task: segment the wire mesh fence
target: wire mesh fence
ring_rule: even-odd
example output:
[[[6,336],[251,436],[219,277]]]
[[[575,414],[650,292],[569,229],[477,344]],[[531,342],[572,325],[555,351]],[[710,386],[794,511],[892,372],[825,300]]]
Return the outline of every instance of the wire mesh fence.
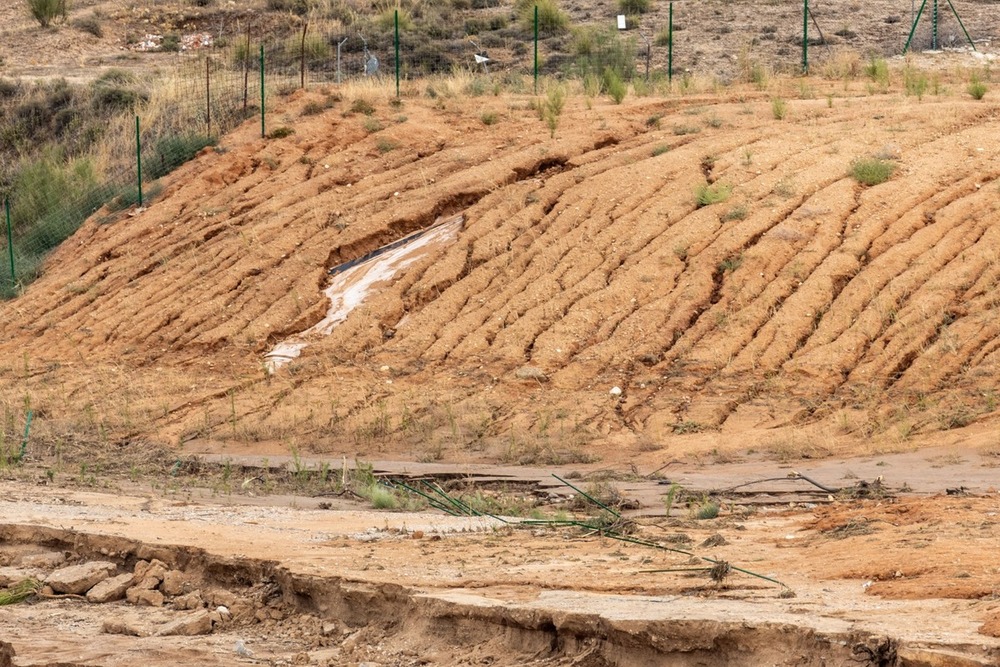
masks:
[[[445,5],[427,3],[395,6],[363,15],[343,6],[341,14],[317,19],[311,16],[249,19],[216,32],[176,36],[144,35],[133,42],[137,50],[179,50],[175,65],[160,68],[150,79],[124,70],[108,70],[89,85],[73,87],[64,82],[29,84],[0,80],[0,157],[0,185],[5,225],[0,243],[0,296],[10,297],[39,275],[45,255],[69,236],[92,214],[103,210],[99,223],[119,220],[123,211],[148,204],[159,192],[158,180],[244,121],[259,120],[261,137],[269,136],[267,111],[276,95],[311,86],[333,86],[366,78],[399,94],[401,84],[427,79],[426,92],[433,93],[433,77],[467,74],[474,92],[538,93],[539,80],[547,77],[579,79],[588,95],[607,94],[619,101],[629,86],[637,94],[684,90],[701,53],[691,46],[693,3],[674,1],[653,20],[646,16],[650,0],[619,0],[619,16],[574,27],[554,0],[518,0],[511,9],[492,0],[452,0],[450,7],[476,9],[475,15],[456,20]],[[766,77],[765,70],[801,73],[831,54],[834,42],[851,38],[849,28],[830,29],[827,0],[789,0],[783,27],[765,25],[743,42],[731,72],[714,76],[754,83]],[[952,0],[921,0],[909,13],[891,17],[892,36],[883,49],[898,52],[904,36],[908,48],[932,48],[966,42],[976,48]],[[753,54],[768,47],[778,60],[763,62]],[[731,29],[722,24],[702,27],[726,35]]]

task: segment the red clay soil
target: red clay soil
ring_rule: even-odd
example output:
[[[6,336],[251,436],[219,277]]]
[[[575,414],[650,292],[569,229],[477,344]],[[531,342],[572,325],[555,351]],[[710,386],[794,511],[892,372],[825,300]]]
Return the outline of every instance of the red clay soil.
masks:
[[[40,436],[143,438],[190,450],[303,451],[424,458],[547,461],[641,458],[675,438],[687,449],[782,448],[812,453],[911,447],[914,436],[994,420],[998,324],[994,323],[997,217],[996,108],[954,93],[920,101],[897,94],[846,96],[838,82],[827,99],[790,99],[787,119],[774,120],[768,95],[745,90],[706,96],[635,99],[621,106],[572,96],[552,139],[526,97],[420,98],[412,87],[397,107],[370,93],[382,131],[366,130],[367,116],[350,112],[356,88],[323,115],[301,115],[306,103],[326,100],[321,93],[295,93],[270,118],[296,131],[284,140],[262,140],[251,122],[165,179],[164,191],[147,209],[107,221],[100,213],[49,258],[43,277],[3,308],[0,328],[7,368],[6,399],[11,408],[29,394]],[[262,355],[278,340],[314,325],[325,313],[326,270],[462,210],[467,222],[456,243],[413,265],[275,377],[263,372]],[[888,183],[865,188],[847,174],[852,161],[877,153],[890,157],[897,168]],[[707,182],[733,188],[728,201],[699,207],[693,191]],[[484,126],[479,111],[496,111],[500,122]]]

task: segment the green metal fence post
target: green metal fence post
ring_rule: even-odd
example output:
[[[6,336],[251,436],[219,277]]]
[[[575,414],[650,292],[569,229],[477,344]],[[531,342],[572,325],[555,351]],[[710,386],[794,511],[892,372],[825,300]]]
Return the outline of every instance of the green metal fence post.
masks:
[[[803,74],[808,74],[808,17],[809,13],[808,4],[808,0],[803,0],[804,4],[803,17],[803,42],[802,65]]]
[[[904,46],[903,52],[909,51],[908,50],[923,12],[926,6],[927,0],[923,0],[914,20],[907,40]]]
[[[11,278],[11,285],[12,289],[16,289],[16,277],[13,246],[11,216],[9,198],[5,198],[5,207],[7,231],[7,236]]]
[[[673,69],[672,65],[673,59],[673,2],[669,2],[668,34],[668,83],[672,84],[672,79]]]
[[[974,51],[979,51],[976,47],[974,42],[966,29],[962,20],[952,2],[952,0],[948,0],[948,3],[952,10],[958,23],[963,31],[964,34]]]
[[[137,165],[138,204],[141,209],[143,205],[142,172],[141,147],[140,124],[140,118],[136,114],[135,121],[136,151]]]
[[[394,13],[395,41],[395,64],[396,86],[396,97],[399,98],[400,94],[400,64],[399,49],[400,45],[399,34],[399,12],[397,8]]]
[[[260,48],[259,62],[260,68],[260,87],[261,109],[261,136],[263,139],[266,135],[265,114],[265,72],[264,68],[265,62],[265,58],[264,45],[261,43]]]
[[[536,4],[534,7],[534,91],[537,96],[538,90],[538,71],[539,67],[538,48],[539,23],[538,14],[538,7]]]

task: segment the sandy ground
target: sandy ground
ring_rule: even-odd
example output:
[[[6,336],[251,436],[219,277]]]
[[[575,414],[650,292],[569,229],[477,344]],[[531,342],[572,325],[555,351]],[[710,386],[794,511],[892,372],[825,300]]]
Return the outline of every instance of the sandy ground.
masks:
[[[858,50],[899,40],[898,8],[875,2],[868,13],[822,2],[816,13],[864,36],[850,57],[830,51],[811,77],[728,86],[728,77],[697,76],[670,92],[613,104],[572,86],[553,136],[540,119],[533,94],[475,95],[470,78],[405,83],[400,102],[378,84],[299,92],[273,100],[272,122],[295,130],[283,139],[264,140],[250,123],[163,180],[163,192],[147,209],[93,219],[51,256],[42,278],[0,308],[0,394],[3,461],[20,443],[30,410],[27,464],[0,483],[0,560],[24,575],[27,556],[57,553],[71,561],[107,558],[126,569],[154,555],[180,567],[242,611],[206,638],[132,637],[101,632],[103,621],[125,615],[151,627],[183,612],[48,599],[3,610],[0,638],[15,645],[17,666],[173,664],[500,664],[504,665],[809,664],[988,665],[1000,662],[996,522],[997,325],[998,113],[987,57],[954,52],[894,60],[888,87],[866,78]],[[639,536],[736,564],[782,582],[784,587],[736,572],[714,585],[702,573],[643,572],[696,566],[687,557],[564,528],[526,528],[434,514],[372,513],[330,498],[263,497],[171,478],[171,471],[241,462],[248,466],[339,464],[358,457],[394,474],[508,475],[551,492],[550,472],[611,473],[626,495],[638,499]],[[266,352],[318,324],[328,312],[328,271],[456,213],[466,220],[453,243],[432,246],[277,373],[267,372]],[[93,68],[124,63],[116,31],[93,43],[66,28],[44,33],[0,7],[2,74],[92,76]],[[776,35],[757,44],[794,63],[795,4],[778,2],[743,27],[746,4],[677,3],[727,19],[742,34]],[[697,522],[685,508],[662,516],[667,481],[725,500],[720,519]],[[883,476],[894,497],[848,500],[786,478],[793,471],[840,489]],[[896,165],[888,183],[864,188],[847,174],[852,161],[874,154]],[[987,3],[957,3],[974,32],[989,33]],[[930,77],[925,96],[906,95],[901,69],[908,64]],[[722,38],[699,48],[703,65],[737,61]],[[704,184],[732,188],[727,201],[699,207],[693,192]],[[973,70],[992,88],[981,102],[964,92]],[[132,12],[122,3],[80,3],[80,11]],[[350,110],[360,98],[376,108],[371,117]],[[698,68],[690,49],[680,50],[681,66]],[[698,547],[718,532],[726,544]]]
[[[999,656],[996,552],[999,504],[995,491],[971,496],[923,495],[881,499],[725,509],[718,519],[698,521],[690,515],[641,519],[635,537],[727,562],[780,581],[783,586],[735,572],[716,585],[702,572],[649,572],[698,565],[684,555],[631,544],[574,529],[545,526],[514,527],[487,517],[450,517],[440,513],[376,513],[342,500],[318,510],[313,499],[280,496],[260,498],[128,488],[116,492],[2,483],[0,550],[8,574],[28,555],[63,550],[71,560],[109,559],[128,566],[140,557],[156,557],[197,577],[201,590],[229,589],[249,610],[206,637],[124,637],[100,632],[107,618],[125,617],[149,624],[183,613],[119,603],[97,605],[71,600],[45,600],[9,608],[0,619],[0,633],[17,651],[16,665],[42,665],[70,659],[74,665],[122,665],[141,651],[154,664],[169,664],[171,654],[208,664],[330,664],[461,664],[472,655],[502,664],[593,664],[644,665],[655,656],[669,664],[736,664],[726,644],[737,634],[743,649],[740,664],[851,664],[843,651],[891,643],[896,662],[859,664],[993,665]],[[254,587],[277,581],[281,595],[265,604]],[[527,640],[545,626],[545,617],[554,624],[550,645]],[[256,655],[242,660],[233,652],[238,639]],[[428,624],[452,629],[426,635]],[[55,617],[60,618],[57,636],[48,631]],[[625,643],[618,634],[626,628],[633,640]],[[774,646],[776,627],[782,643]]]

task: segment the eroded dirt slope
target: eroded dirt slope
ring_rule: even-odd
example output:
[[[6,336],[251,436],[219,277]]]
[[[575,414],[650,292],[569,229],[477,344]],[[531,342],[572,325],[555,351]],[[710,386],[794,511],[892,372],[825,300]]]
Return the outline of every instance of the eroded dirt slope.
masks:
[[[295,94],[269,122],[296,130],[287,139],[263,140],[252,122],[168,178],[163,193],[144,211],[109,221],[97,216],[50,258],[46,274],[17,300],[1,305],[8,406],[33,405],[38,433],[150,438],[195,449],[293,447],[340,453],[386,451],[423,458],[459,457],[546,460],[617,457],[655,449],[677,433],[709,432],[716,448],[731,430],[749,433],[742,446],[813,423],[802,449],[879,437],[898,445],[915,435],[992,419],[999,330],[996,322],[998,171],[996,106],[948,91],[937,97],[871,96],[815,81],[815,99],[789,99],[786,119],[773,118],[770,95],[793,96],[806,84],[704,97],[639,98],[623,105],[571,96],[553,139],[526,98],[404,96],[400,107],[373,93],[375,116],[351,113],[354,91],[320,115],[302,115],[306,103],[327,101],[320,92]],[[414,265],[275,377],[263,371],[262,354],[284,336],[307,329],[325,315],[326,270],[460,211],[466,223],[456,242]],[[892,180],[869,189],[847,175],[851,161],[877,152],[898,165]],[[706,182],[733,187],[727,202],[698,207],[693,191]],[[496,112],[498,123],[485,125],[480,111]]]

